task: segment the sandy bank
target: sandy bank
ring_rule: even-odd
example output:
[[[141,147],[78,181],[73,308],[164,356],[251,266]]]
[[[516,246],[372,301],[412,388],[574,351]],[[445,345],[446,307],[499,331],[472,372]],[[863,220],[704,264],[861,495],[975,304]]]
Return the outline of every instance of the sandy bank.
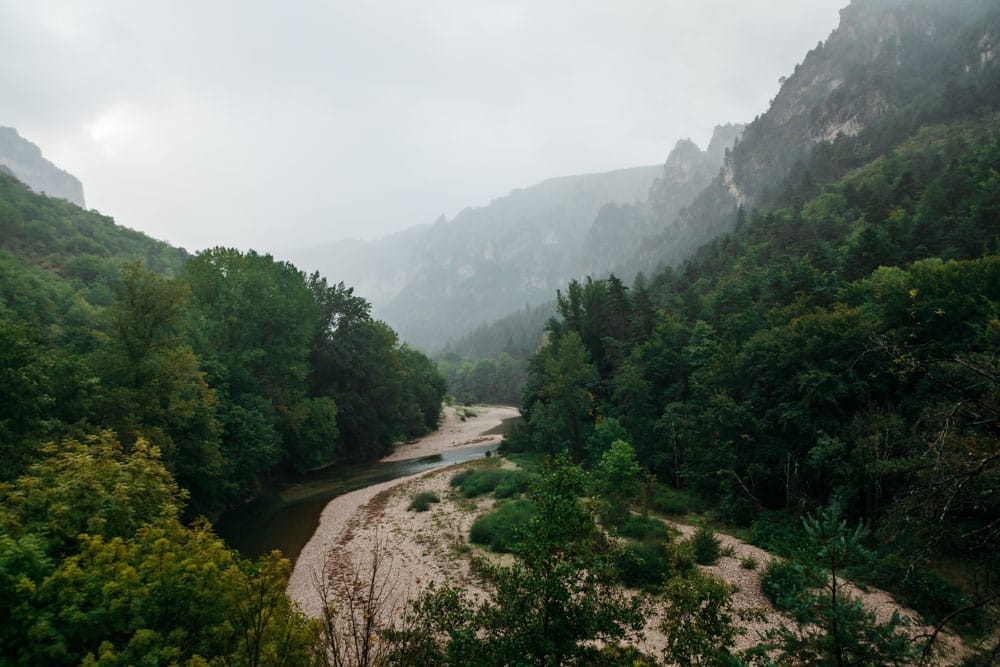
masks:
[[[316,586],[328,557],[343,562],[353,561],[363,567],[376,539],[382,539],[388,546],[398,596],[404,599],[431,580],[443,581],[458,574],[448,566],[447,554],[437,552],[451,549],[451,541],[441,539],[444,534],[464,542],[475,512],[458,510],[451,502],[435,505],[430,512],[416,513],[405,510],[418,482],[421,490],[431,490],[444,497],[450,476],[447,470],[435,470],[378,484],[334,498],[323,510],[317,530],[299,555],[288,585],[288,594],[309,616],[319,616],[322,606]],[[506,419],[520,415],[516,409],[507,407],[476,407],[476,416],[461,420],[452,408],[447,408],[440,429],[414,442],[401,445],[382,461],[397,461],[428,456],[459,448],[501,442],[501,435],[483,435],[498,426]]]

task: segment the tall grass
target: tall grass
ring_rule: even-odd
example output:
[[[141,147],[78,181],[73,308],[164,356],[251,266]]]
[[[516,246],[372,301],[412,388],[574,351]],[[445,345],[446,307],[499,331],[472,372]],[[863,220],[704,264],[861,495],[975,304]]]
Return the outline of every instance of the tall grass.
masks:
[[[512,551],[516,543],[519,530],[523,527],[530,518],[534,510],[534,504],[529,499],[516,499],[498,506],[495,510],[476,519],[471,528],[470,538],[473,543],[485,545],[494,551],[504,553]]]

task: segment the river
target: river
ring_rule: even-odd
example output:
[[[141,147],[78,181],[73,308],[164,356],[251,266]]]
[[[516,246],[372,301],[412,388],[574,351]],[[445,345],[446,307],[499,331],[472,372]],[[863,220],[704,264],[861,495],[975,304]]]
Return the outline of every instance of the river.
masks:
[[[469,428],[475,423],[458,424],[450,411],[442,428],[422,440],[443,443],[433,455],[401,460],[393,460],[352,465],[335,466],[308,474],[289,482],[273,484],[254,501],[223,515],[215,524],[216,533],[246,558],[254,558],[277,548],[294,563],[301,551],[318,527],[320,514],[329,501],[337,496],[375,484],[433,469],[484,457],[486,452],[497,449],[499,436],[481,444],[469,444]],[[477,434],[498,424],[485,421]],[[452,441],[444,442],[451,435]]]

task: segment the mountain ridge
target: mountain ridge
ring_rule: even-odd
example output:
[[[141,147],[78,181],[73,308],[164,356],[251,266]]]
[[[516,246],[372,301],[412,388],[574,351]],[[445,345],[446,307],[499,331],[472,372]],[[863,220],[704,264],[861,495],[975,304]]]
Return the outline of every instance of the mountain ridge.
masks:
[[[79,179],[46,159],[38,146],[21,136],[15,128],[0,126],[0,166],[6,167],[11,173],[35,192],[66,200],[82,208],[86,208],[83,186]]]

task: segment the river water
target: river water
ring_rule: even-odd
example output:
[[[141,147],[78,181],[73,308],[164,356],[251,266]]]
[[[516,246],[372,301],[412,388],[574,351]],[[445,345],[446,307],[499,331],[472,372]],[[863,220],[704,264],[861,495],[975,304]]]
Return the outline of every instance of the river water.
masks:
[[[487,451],[494,451],[498,445],[492,443],[452,450],[437,455],[402,461],[335,466],[303,476],[292,482],[275,484],[252,502],[222,516],[215,525],[215,532],[244,557],[255,558],[277,548],[294,563],[302,549],[317,529],[321,512],[329,501],[334,497],[375,484],[433,469],[484,457]]]

